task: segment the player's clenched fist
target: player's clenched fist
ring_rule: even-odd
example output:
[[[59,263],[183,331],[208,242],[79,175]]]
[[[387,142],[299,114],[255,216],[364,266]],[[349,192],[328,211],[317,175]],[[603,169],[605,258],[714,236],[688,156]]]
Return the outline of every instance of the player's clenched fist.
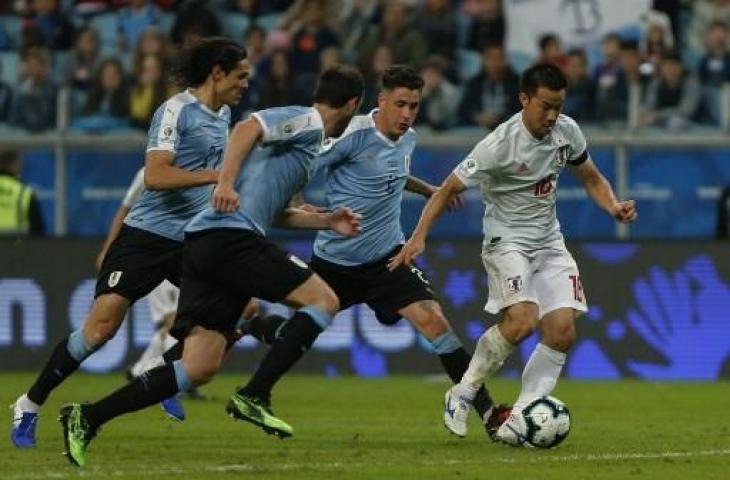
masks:
[[[218,184],[213,191],[212,201],[212,205],[215,211],[225,213],[233,212],[239,208],[239,195],[233,187],[228,185]]]
[[[619,222],[624,223],[631,223],[637,218],[638,214],[636,209],[635,200],[628,200],[626,201],[616,202],[613,207],[613,215]]]

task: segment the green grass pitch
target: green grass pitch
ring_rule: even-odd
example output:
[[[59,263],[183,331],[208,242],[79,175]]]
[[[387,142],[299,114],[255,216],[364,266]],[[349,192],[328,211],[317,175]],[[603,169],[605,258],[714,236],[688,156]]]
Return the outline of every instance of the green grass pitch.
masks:
[[[513,480],[632,479],[730,479],[730,420],[727,382],[708,384],[619,382],[611,383],[561,381],[555,395],[567,403],[573,415],[573,428],[567,441],[555,450],[543,451],[513,448],[489,442],[474,415],[466,440],[450,436],[441,424],[441,404],[447,381],[405,376],[376,380],[293,375],[284,379],[275,392],[274,411],[293,425],[295,432],[292,439],[282,440],[266,435],[249,424],[234,421],[224,413],[225,400],[244,376],[222,375],[204,388],[208,401],[185,401],[189,419],[179,424],[166,419],[157,406],[115,420],[105,426],[88,450],[86,469],[70,467],[62,456],[61,429],[56,419],[59,406],[66,401],[95,400],[123,383],[120,375],[96,376],[77,374],[54,393],[42,413],[38,433],[39,447],[23,452],[10,447],[8,414],[5,439],[0,442],[0,480],[67,479],[216,479],[220,478],[357,479],[508,479]],[[4,373],[0,375],[0,401],[8,406],[32,379],[31,373]],[[518,381],[497,380],[490,387],[498,401],[513,401],[519,389]]]

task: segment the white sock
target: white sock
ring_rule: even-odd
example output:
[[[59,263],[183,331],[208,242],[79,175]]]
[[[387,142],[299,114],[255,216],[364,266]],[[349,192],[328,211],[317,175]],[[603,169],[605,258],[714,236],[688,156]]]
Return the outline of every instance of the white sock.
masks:
[[[154,366],[152,360],[158,357],[161,357],[167,349],[171,339],[172,341],[172,345],[176,344],[176,340],[165,331],[160,330],[154,335],[146,349],[138,360],[133,366],[131,370],[132,375],[136,377],[140,375]]]
[[[459,393],[472,401],[482,383],[492,377],[501,367],[505,361],[514,350],[515,346],[505,339],[496,324],[487,330],[479,339],[476,348],[466,372],[465,372],[459,385]]]
[[[513,410],[518,412],[522,409],[532,400],[538,397],[549,395],[555,387],[563,366],[566,360],[567,354],[550,348],[540,342],[535,348],[524,368],[522,376],[522,388],[518,398],[514,405]]]
[[[16,405],[21,411],[26,412],[37,413],[41,407],[39,405],[32,401],[27,397],[27,394],[22,394],[16,401]]]

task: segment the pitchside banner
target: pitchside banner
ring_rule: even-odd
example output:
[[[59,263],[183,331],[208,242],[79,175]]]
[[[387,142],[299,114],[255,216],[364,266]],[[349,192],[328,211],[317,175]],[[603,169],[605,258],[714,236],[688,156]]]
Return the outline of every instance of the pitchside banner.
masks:
[[[730,306],[730,263],[727,244],[694,242],[651,242],[643,243],[573,243],[568,246],[578,262],[590,312],[578,322],[578,342],[570,354],[564,371],[566,377],[578,379],[616,379],[627,377],[656,380],[711,380],[730,377],[730,322],[726,319]],[[39,370],[57,342],[82,323],[92,303],[94,287],[92,264],[98,245],[97,241],[61,240],[0,242],[0,368],[7,370]],[[340,313],[299,365],[299,371],[321,372],[326,375],[353,374],[368,377],[399,373],[440,373],[440,366],[428,343],[404,320],[390,327],[379,324],[371,310],[365,306],[356,306]],[[431,242],[419,266],[431,281],[451,322],[471,351],[477,338],[495,320],[483,312],[488,283],[479,258],[480,244],[475,240]],[[146,300],[136,303],[115,338],[81,366],[88,372],[105,372],[123,369],[136,359],[153,334]],[[231,371],[252,371],[266,349],[248,337],[237,344],[226,365]],[[524,342],[503,368],[502,375],[517,376],[536,343],[535,337]],[[284,241],[281,245],[302,258],[309,258],[311,241]],[[288,310],[280,305],[264,305],[269,310],[287,314]]]
[[[538,42],[541,36],[550,33],[557,34],[565,47],[589,47],[596,44],[608,33],[616,33],[627,37],[638,38],[641,18],[651,7],[651,0],[504,0],[503,4],[507,21],[507,48],[511,55],[524,56],[532,59],[538,55]]]

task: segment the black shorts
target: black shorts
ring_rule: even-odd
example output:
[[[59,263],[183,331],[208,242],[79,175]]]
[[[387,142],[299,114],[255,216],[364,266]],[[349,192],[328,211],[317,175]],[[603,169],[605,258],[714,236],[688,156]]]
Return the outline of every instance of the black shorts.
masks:
[[[183,243],[140,229],[124,225],[118,236],[111,245],[103,261],[97,280],[95,292],[95,298],[105,293],[117,293],[133,302],[145,296],[165,279],[176,285],[180,285]]]
[[[403,247],[399,246],[381,260],[358,266],[344,266],[313,256],[309,266],[336,292],[342,310],[354,304],[365,303],[375,311],[378,321],[389,326],[400,320],[399,310],[415,302],[425,300],[434,300],[434,294],[429,282],[421,271],[415,267],[401,266],[392,272],[387,269],[387,262]]]
[[[176,321],[171,334],[181,340],[196,325],[228,335],[233,331],[245,306],[252,297],[263,299],[272,302],[281,302],[314,273],[304,262],[282,250],[264,237],[252,231],[240,229],[212,229],[186,236],[184,244],[182,285]]]

